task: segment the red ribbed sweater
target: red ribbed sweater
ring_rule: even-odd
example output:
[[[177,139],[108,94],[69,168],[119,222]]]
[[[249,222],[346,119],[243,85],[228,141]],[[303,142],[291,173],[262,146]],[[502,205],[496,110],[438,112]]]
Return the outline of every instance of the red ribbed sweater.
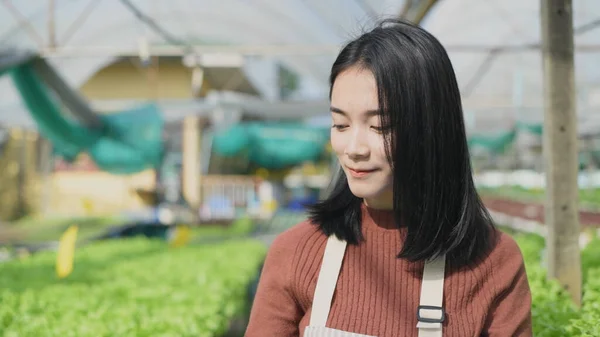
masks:
[[[419,301],[423,263],[413,263],[394,257],[402,248],[401,229],[394,228],[392,212],[369,209],[363,206],[363,232],[366,240],[359,245],[348,245],[333,300],[327,326],[335,329],[381,337],[409,337],[418,335],[416,312]],[[444,288],[444,305],[447,315],[443,328],[443,337],[489,336],[493,337],[532,336],[531,321],[531,296],[521,253],[515,241],[508,235],[501,233],[491,253],[482,263],[474,267],[457,270],[447,270]],[[278,236],[269,249],[252,309],[245,337],[301,337],[310,317],[312,300],[327,238],[311,223],[304,221]]]

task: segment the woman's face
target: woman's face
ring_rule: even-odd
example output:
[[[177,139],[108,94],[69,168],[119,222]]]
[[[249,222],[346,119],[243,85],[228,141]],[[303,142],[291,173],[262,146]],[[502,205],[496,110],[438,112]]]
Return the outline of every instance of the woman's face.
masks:
[[[378,97],[376,81],[371,71],[353,67],[339,74],[334,82],[331,95],[331,110],[333,125],[331,132],[331,140],[332,146],[347,177],[349,186],[354,195],[365,200],[370,207],[379,208],[392,208],[392,186],[393,178],[392,171],[385,153],[384,134],[380,123]]]

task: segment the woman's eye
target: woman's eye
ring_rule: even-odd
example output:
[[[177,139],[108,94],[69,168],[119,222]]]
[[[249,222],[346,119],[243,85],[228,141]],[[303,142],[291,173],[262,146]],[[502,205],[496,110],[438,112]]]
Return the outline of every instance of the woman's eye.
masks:
[[[333,124],[332,128],[334,129],[341,130],[345,129],[347,126],[348,125],[340,124]]]
[[[371,128],[375,131],[379,133],[383,133],[389,131],[389,128],[382,127],[378,126],[372,126]]]

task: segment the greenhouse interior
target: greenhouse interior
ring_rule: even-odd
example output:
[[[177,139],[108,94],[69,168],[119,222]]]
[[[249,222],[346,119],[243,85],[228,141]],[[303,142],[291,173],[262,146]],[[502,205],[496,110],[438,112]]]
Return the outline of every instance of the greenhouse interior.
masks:
[[[475,183],[479,194],[498,227],[516,240],[523,255],[532,296],[532,330],[537,337],[600,336],[600,9],[599,0],[287,0],[283,1],[247,0],[5,0],[0,3],[0,336],[244,336],[268,247],[278,235],[308,218],[307,207],[324,198],[340,166],[330,144],[329,76],[333,62],[345,42],[368,29],[382,18],[400,18],[416,23],[434,35],[447,50],[458,81]],[[577,209],[566,213],[567,204]]]

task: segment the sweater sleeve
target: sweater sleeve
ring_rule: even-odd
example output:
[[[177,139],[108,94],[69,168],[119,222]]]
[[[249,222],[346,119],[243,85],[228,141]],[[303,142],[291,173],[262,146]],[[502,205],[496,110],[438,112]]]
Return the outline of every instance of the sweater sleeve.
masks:
[[[514,239],[506,234],[502,234],[498,246],[493,253],[494,277],[494,281],[496,284],[496,297],[488,314],[488,318],[486,324],[486,335],[490,337],[502,337],[506,336],[521,337],[532,337],[531,305],[532,301],[528,280],[521,251]]]
[[[302,312],[290,288],[290,281],[291,263],[293,259],[294,245],[287,239],[286,232],[275,239],[268,251],[260,278],[250,315],[249,321],[244,337],[297,337],[299,333],[298,328],[302,316]]]

